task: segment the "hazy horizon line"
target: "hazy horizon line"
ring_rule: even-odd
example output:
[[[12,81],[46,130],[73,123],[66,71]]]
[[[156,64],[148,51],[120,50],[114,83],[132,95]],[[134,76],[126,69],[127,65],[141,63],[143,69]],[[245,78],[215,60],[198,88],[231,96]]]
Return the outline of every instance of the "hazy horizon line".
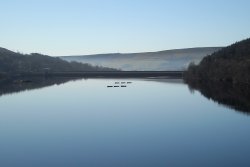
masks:
[[[48,56],[55,57],[62,57],[79,56],[84,56],[99,55],[116,54],[132,54],[149,53],[154,53],[168,51],[185,50],[193,49],[206,48],[222,48],[227,46],[201,46],[199,47],[189,47],[179,48],[167,49],[151,51],[146,51],[130,52],[109,52],[97,53],[81,54],[77,54],[61,55],[54,55],[46,54],[38,52],[34,52],[26,53],[19,50],[10,49],[2,47],[0,47],[1,48],[6,49],[13,52],[24,54],[33,54],[35,53]]]

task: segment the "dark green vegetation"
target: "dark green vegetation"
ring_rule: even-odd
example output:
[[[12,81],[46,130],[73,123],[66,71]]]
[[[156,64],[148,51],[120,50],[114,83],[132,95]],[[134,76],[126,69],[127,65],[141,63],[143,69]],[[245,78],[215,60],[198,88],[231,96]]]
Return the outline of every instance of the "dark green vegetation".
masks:
[[[102,67],[94,66],[77,62],[70,62],[70,63],[61,59],[35,53],[29,54],[31,55],[17,53],[3,48],[0,48],[0,78],[4,76],[4,75],[22,73],[33,73],[54,72],[60,72],[81,71],[116,71],[115,69]]]
[[[191,89],[195,89],[200,91],[204,96],[217,102],[225,105],[240,111],[250,113],[250,55],[250,39],[247,39],[222,49],[204,58],[199,65],[191,64],[188,69],[184,74],[185,81],[186,81]]]
[[[250,39],[247,39],[240,42],[238,42],[232,45],[222,49],[219,51],[212,54],[211,55],[204,58],[199,65],[195,65],[193,64],[189,66],[188,70],[185,74],[185,79],[186,79],[188,83],[190,80],[215,81],[220,81],[227,82],[235,84],[239,83],[242,84],[250,84]]]

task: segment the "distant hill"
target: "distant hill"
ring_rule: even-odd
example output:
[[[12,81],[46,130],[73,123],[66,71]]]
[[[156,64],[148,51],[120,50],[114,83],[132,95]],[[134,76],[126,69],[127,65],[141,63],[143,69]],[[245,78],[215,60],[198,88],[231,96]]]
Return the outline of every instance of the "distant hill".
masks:
[[[112,71],[116,69],[114,69],[101,67],[97,67],[87,64],[85,64],[77,62],[72,62],[70,63],[59,58],[52,57],[36,53],[28,54],[30,55],[24,54],[22,54],[11,51],[4,48],[0,48],[0,75],[4,73],[12,73],[33,72],[42,72],[46,69],[48,69],[51,71],[58,71],[62,72],[71,71]]]
[[[111,54],[85,55],[86,56],[65,56],[59,57],[69,62],[74,61],[85,63],[88,63],[92,65],[96,65],[119,69],[127,71],[134,71],[132,70],[141,71],[151,71],[180,70],[185,70],[192,61],[197,64],[206,56],[222,48],[223,47],[205,47],[201,48],[195,48],[183,49],[169,50],[157,52],[136,53],[124,54],[117,53]]]
[[[210,55],[204,58],[199,65],[191,65],[185,75],[186,80],[189,81],[196,80],[207,81],[207,80],[231,82],[232,83],[250,84],[250,38],[236,43]]]

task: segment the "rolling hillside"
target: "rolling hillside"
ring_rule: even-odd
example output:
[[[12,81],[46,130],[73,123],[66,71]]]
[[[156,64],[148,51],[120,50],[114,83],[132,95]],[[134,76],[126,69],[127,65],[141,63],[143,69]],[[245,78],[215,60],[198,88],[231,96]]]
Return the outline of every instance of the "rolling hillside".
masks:
[[[169,50],[157,52],[136,53],[126,54],[119,54],[121,53],[108,54],[88,55],[82,56],[65,56],[59,57],[69,62],[74,61],[85,63],[88,63],[92,65],[95,65],[107,67],[119,69],[127,71],[134,71],[132,70],[141,71],[150,71],[181,70],[185,70],[191,62],[198,64],[204,57],[215,52],[222,48],[220,47],[208,47],[204,48],[195,48],[183,49]]]
[[[55,72],[58,71],[62,72],[75,71],[114,71],[115,69],[100,67],[93,66],[85,63],[85,64],[77,62],[68,62],[63,60],[59,58],[52,57],[36,53],[28,54],[22,54],[14,52],[11,51],[4,48],[0,48],[0,78],[3,73],[7,74],[14,73],[29,73],[42,72],[46,69],[48,69]]]

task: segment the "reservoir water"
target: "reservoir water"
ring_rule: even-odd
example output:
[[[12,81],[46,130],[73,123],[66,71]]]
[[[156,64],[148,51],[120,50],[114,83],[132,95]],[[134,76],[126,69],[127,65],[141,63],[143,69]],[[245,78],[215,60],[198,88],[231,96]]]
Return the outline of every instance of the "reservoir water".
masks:
[[[250,166],[250,116],[245,112],[241,112],[205,97],[198,91],[190,89],[182,80],[154,79],[84,79],[65,82],[45,82],[45,87],[41,86],[33,87],[31,83],[23,83],[29,86],[23,86],[19,83],[8,89],[1,90],[0,103],[0,166],[5,167],[98,167],[143,167],[212,166]]]

